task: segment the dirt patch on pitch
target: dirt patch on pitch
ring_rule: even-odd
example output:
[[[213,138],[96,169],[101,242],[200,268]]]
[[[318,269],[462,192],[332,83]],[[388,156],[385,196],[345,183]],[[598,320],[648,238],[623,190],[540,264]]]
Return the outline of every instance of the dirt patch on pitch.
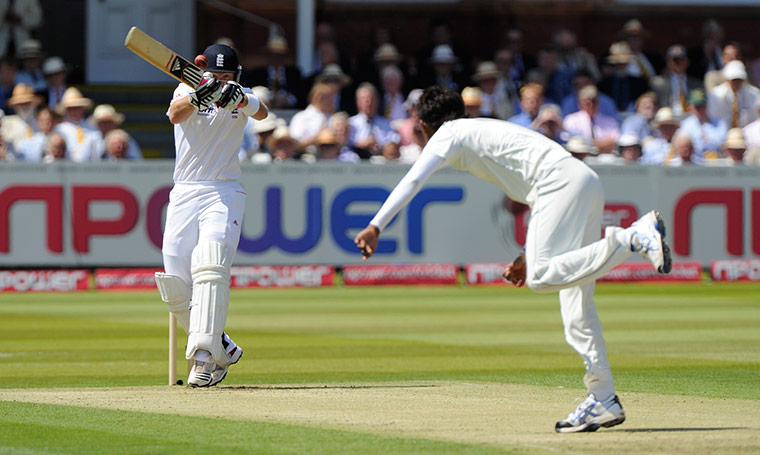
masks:
[[[223,386],[206,390],[181,387],[148,387],[81,389],[0,389],[0,400],[57,404],[122,410],[280,423],[397,436],[491,445],[524,453],[582,453],[586,454],[635,453],[665,454],[678,453],[760,453],[760,402],[752,400],[716,399],[633,393],[620,394],[629,419],[623,425],[591,434],[560,435],[553,432],[554,420],[565,416],[582,397],[581,391],[508,384],[444,382],[406,383],[309,385]]]

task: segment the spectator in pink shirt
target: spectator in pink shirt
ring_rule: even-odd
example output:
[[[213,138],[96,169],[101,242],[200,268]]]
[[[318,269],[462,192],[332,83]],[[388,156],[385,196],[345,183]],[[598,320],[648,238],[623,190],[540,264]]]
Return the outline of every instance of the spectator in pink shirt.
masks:
[[[617,140],[620,134],[619,127],[615,119],[599,113],[599,96],[597,88],[593,85],[589,85],[580,90],[578,94],[580,111],[566,116],[563,122],[563,127],[570,135],[583,137],[589,143],[597,147],[600,153],[608,153],[615,149]]]

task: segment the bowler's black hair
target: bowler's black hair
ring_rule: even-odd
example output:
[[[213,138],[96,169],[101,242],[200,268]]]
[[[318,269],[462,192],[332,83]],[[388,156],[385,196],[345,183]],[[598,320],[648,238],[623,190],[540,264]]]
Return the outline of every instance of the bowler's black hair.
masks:
[[[461,96],[458,92],[439,86],[431,86],[424,90],[418,106],[418,112],[420,119],[426,123],[435,131],[446,121],[465,117],[465,110],[463,101]]]

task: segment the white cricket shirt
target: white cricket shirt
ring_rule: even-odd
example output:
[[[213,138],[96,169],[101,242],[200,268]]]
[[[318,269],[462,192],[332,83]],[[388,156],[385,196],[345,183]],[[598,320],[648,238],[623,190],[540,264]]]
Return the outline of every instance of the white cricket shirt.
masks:
[[[233,181],[238,179],[241,174],[238,157],[248,116],[239,109],[231,110],[222,109],[214,104],[206,110],[201,111],[195,110],[186,121],[174,125],[176,158],[173,178],[175,183],[190,182]],[[172,103],[188,95],[193,89],[186,84],[180,83],[173,93]],[[248,105],[243,109],[254,114],[259,108],[256,96],[248,96]],[[246,94],[253,94],[249,88],[243,88]]]
[[[536,132],[512,123],[496,119],[477,118],[473,119],[459,119],[446,122],[431,137],[418,159],[393,190],[370,223],[382,231],[392,219],[420,190],[428,178],[445,164],[469,172],[475,176],[495,184],[513,200],[533,205],[537,189],[537,184],[546,172],[556,167],[559,161],[574,158],[557,143]]]
[[[506,121],[484,118],[467,118],[445,122],[433,135],[421,153],[431,153],[443,158],[444,163],[458,169],[465,170],[478,177],[493,183],[502,189],[511,199],[531,205],[533,201],[531,191],[544,170],[549,168],[558,161],[571,156],[563,147],[539,133]]]

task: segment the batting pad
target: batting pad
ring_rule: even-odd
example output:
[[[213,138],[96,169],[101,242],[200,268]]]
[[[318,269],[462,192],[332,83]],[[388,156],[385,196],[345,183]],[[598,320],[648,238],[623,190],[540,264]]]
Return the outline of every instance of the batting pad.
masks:
[[[222,338],[229,306],[230,282],[230,265],[231,259],[227,247],[219,241],[206,241],[197,245],[193,251],[191,259],[191,271],[193,279],[193,283],[188,341],[186,353],[186,358],[191,359],[199,348],[209,351],[216,364],[223,367],[229,365],[229,357],[224,350],[222,343]]]
[[[168,274],[161,272],[155,272],[155,279],[162,301],[166,303],[170,312],[174,313],[176,318],[185,331],[189,333],[191,288],[178,276]]]

